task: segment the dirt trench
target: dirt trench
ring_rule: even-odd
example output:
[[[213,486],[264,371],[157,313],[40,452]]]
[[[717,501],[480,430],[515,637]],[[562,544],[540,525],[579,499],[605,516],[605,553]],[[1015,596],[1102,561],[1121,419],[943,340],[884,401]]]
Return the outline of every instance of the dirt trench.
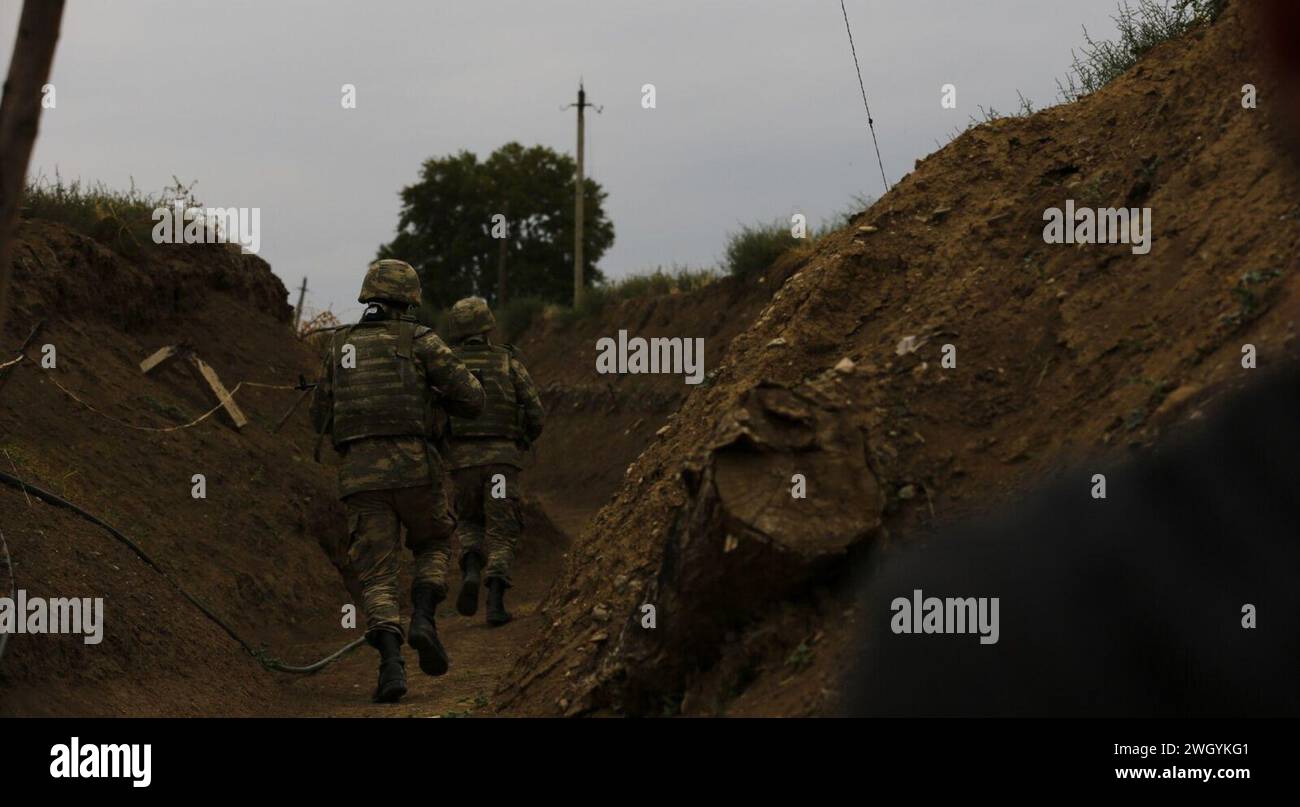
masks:
[[[285,289],[263,261],[215,247],[190,250],[166,245],[128,259],[106,244],[52,222],[27,220],[20,229],[13,318],[0,343],[6,359],[36,323],[43,323],[29,357],[40,358],[40,345],[55,345],[59,361],[48,370],[29,360],[15,369],[0,393],[0,462],[7,472],[74,502],[122,530],[249,642],[292,664],[320,658],[360,635],[342,625],[342,608],[352,600],[336,567],[344,531],[329,448],[318,465],[304,404],[277,434],[273,428],[300,393],[284,387],[317,371],[315,354],[290,334]],[[374,653],[364,647],[317,675],[300,677],[265,671],[158,575],[99,527],[21,491],[0,485],[0,524],[11,556],[15,585],[34,596],[102,596],[106,613],[104,641],[91,647],[74,636],[12,636],[0,665],[0,715],[496,715],[496,687],[546,620],[540,605],[562,570],[570,536],[579,533],[660,423],[681,400],[681,392],[589,389],[551,368],[565,365],[565,348],[537,352],[533,373],[545,384],[551,422],[524,475],[526,526],[509,603],[517,619],[499,630],[442,606],[439,622],[453,664],[448,676],[425,678],[407,649],[411,693],[396,707],[376,707],[367,700],[375,679]],[[229,388],[243,380],[272,387],[243,387],[236,399],[251,423],[238,431],[221,411],[191,428],[153,432],[190,421],[214,405],[210,392],[182,367],[170,365],[144,376],[139,361],[168,344],[186,344],[216,370]],[[191,497],[193,474],[206,476],[207,498]],[[662,302],[647,308],[666,323],[678,313]],[[586,333],[577,333],[562,344],[587,344]],[[575,444],[596,448],[574,456]]]
[[[412,694],[395,708],[369,705],[374,655],[365,649],[314,678],[269,675],[100,529],[0,487],[0,518],[20,585],[36,593],[104,595],[113,613],[103,645],[90,649],[68,637],[18,637],[0,663],[0,714],[810,715],[835,713],[845,655],[858,631],[854,563],[996,506],[1083,457],[1113,461],[1154,449],[1228,390],[1243,383],[1242,345],[1254,345],[1264,366],[1296,353],[1300,298],[1300,211],[1280,134],[1239,105],[1239,87],[1264,75],[1243,4],[1234,2],[1216,24],[1154,49],[1132,71],[1083,101],[973,128],[928,158],[847,228],[785,258],[759,279],[722,281],[696,292],[621,303],[584,322],[538,321],[519,343],[549,408],[549,425],[522,481],[537,503],[536,554],[520,557],[514,624],[495,631],[444,610],[443,629],[454,667],[445,679],[425,680],[409,662]],[[254,422],[239,435],[217,418],[184,432],[140,435],[71,405],[54,379],[117,418],[158,426],[186,420],[212,403],[181,373],[141,378],[137,362],[161,345],[188,340],[228,380],[286,381],[315,371],[312,354],[288,333],[286,291],[263,262],[222,252],[164,248],[136,262],[50,222],[24,222],[14,285],[18,309],[0,343],[16,346],[40,318],[63,358],[48,376],[25,364],[0,394],[0,463],[130,530],[150,552],[246,635],[293,662],[315,658],[357,636],[338,620],[349,596],[330,560],[342,530],[331,467],[311,462],[312,435],[301,410],[278,436],[270,428],[289,403],[285,391],[259,390],[241,398]],[[1068,198],[1154,208],[1159,226],[1150,255],[1137,256],[1124,245],[1066,249],[1043,243],[1041,211]],[[705,338],[707,383],[688,388],[675,376],[599,376],[593,372],[596,340],[624,329],[638,335]],[[857,508],[838,514],[784,495],[794,471]],[[661,607],[658,632],[640,632],[640,607],[650,601]],[[201,503],[188,496],[190,475],[206,472],[211,496]],[[946,345],[961,357],[950,373],[942,364]]]

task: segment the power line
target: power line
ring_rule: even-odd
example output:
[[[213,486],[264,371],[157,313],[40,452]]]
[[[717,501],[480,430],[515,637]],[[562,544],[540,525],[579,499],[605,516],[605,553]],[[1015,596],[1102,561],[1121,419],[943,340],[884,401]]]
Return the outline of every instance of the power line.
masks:
[[[868,124],[874,145],[882,180],[887,191],[891,189],[884,171],[878,143],[874,127],[874,121],[871,115],[863,81],[845,5],[843,0],[841,0],[841,5],[854,63],[867,116]]]

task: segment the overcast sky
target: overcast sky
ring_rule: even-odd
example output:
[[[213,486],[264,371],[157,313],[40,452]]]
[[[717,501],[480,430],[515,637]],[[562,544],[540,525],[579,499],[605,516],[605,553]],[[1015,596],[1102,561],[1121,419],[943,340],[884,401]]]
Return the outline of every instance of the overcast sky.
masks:
[[[309,305],[351,316],[364,266],[394,233],[401,187],[415,180],[422,160],[466,148],[482,156],[511,139],[573,153],[575,125],[572,102],[580,75],[603,114],[587,116],[587,174],[605,186],[617,240],[599,265],[611,277],[668,264],[711,265],[723,254],[726,234],[742,224],[803,213],[814,223],[848,207],[852,195],[883,192],[838,0],[464,1],[361,2],[69,0],[53,69],[58,107],[43,114],[31,171],[118,186],[160,191],[177,175],[209,206],[261,207],[261,254],[291,289],[309,277]],[[1012,112],[1020,90],[1040,108],[1056,101],[1055,79],[1066,72],[1085,25],[1094,37],[1113,35],[1114,0],[848,0],[847,6],[887,175],[892,183],[978,113],[977,104]],[[19,0],[1,0],[0,52],[7,67],[20,8]],[[940,86],[956,84],[958,109],[940,108]],[[357,86],[357,108],[342,109],[340,87]],[[641,108],[641,87],[656,85],[657,109]]]

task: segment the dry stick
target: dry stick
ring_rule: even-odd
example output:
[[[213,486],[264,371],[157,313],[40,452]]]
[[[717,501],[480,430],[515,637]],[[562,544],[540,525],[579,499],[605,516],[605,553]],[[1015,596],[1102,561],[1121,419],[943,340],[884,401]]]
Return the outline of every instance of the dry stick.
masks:
[[[4,333],[15,228],[20,199],[39,123],[42,106],[42,88],[48,81],[64,8],[64,0],[26,0],[22,9],[0,109],[0,334]]]
[[[1045,361],[1039,376],[1035,384],[1035,388],[1041,385],[1051,361],[1050,355]]]
[[[302,393],[294,402],[290,408],[281,418],[277,423],[272,431],[273,435],[279,433],[282,428],[302,403],[314,389],[304,389]]]
[[[26,357],[26,352],[30,345],[34,340],[40,330],[45,325],[45,319],[38,321],[20,347],[18,353],[17,357],[12,360],[0,365],[0,388],[3,388],[9,377],[14,372],[13,367],[23,361]]]
[[[35,494],[47,504],[69,510],[105,530],[115,539],[132,551],[138,558],[161,576],[187,600],[219,627],[248,654],[268,670],[292,673],[307,674],[316,672],[348,653],[366,641],[364,637],[356,639],[323,659],[308,665],[300,666],[290,665],[270,656],[263,650],[255,649],[203,602],[179,584],[135,542],[108,523],[57,495],[25,482],[4,472],[0,472],[0,482]]]
[[[6,448],[3,452],[9,461],[15,475],[19,473],[14,462]],[[30,497],[24,488],[23,493],[29,508],[33,506]]]

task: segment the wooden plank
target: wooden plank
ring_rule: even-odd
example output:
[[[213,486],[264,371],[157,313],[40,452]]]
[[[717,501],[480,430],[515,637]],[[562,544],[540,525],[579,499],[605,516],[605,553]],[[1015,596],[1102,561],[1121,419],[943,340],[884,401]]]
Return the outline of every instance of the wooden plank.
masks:
[[[161,348],[141,362],[140,367],[141,371],[146,374],[168,360],[176,356],[179,352],[179,346],[172,345]]]
[[[189,354],[189,360],[198,372],[201,378],[208,384],[231,419],[237,429],[242,429],[248,421],[220,380],[215,371],[195,354]]]

